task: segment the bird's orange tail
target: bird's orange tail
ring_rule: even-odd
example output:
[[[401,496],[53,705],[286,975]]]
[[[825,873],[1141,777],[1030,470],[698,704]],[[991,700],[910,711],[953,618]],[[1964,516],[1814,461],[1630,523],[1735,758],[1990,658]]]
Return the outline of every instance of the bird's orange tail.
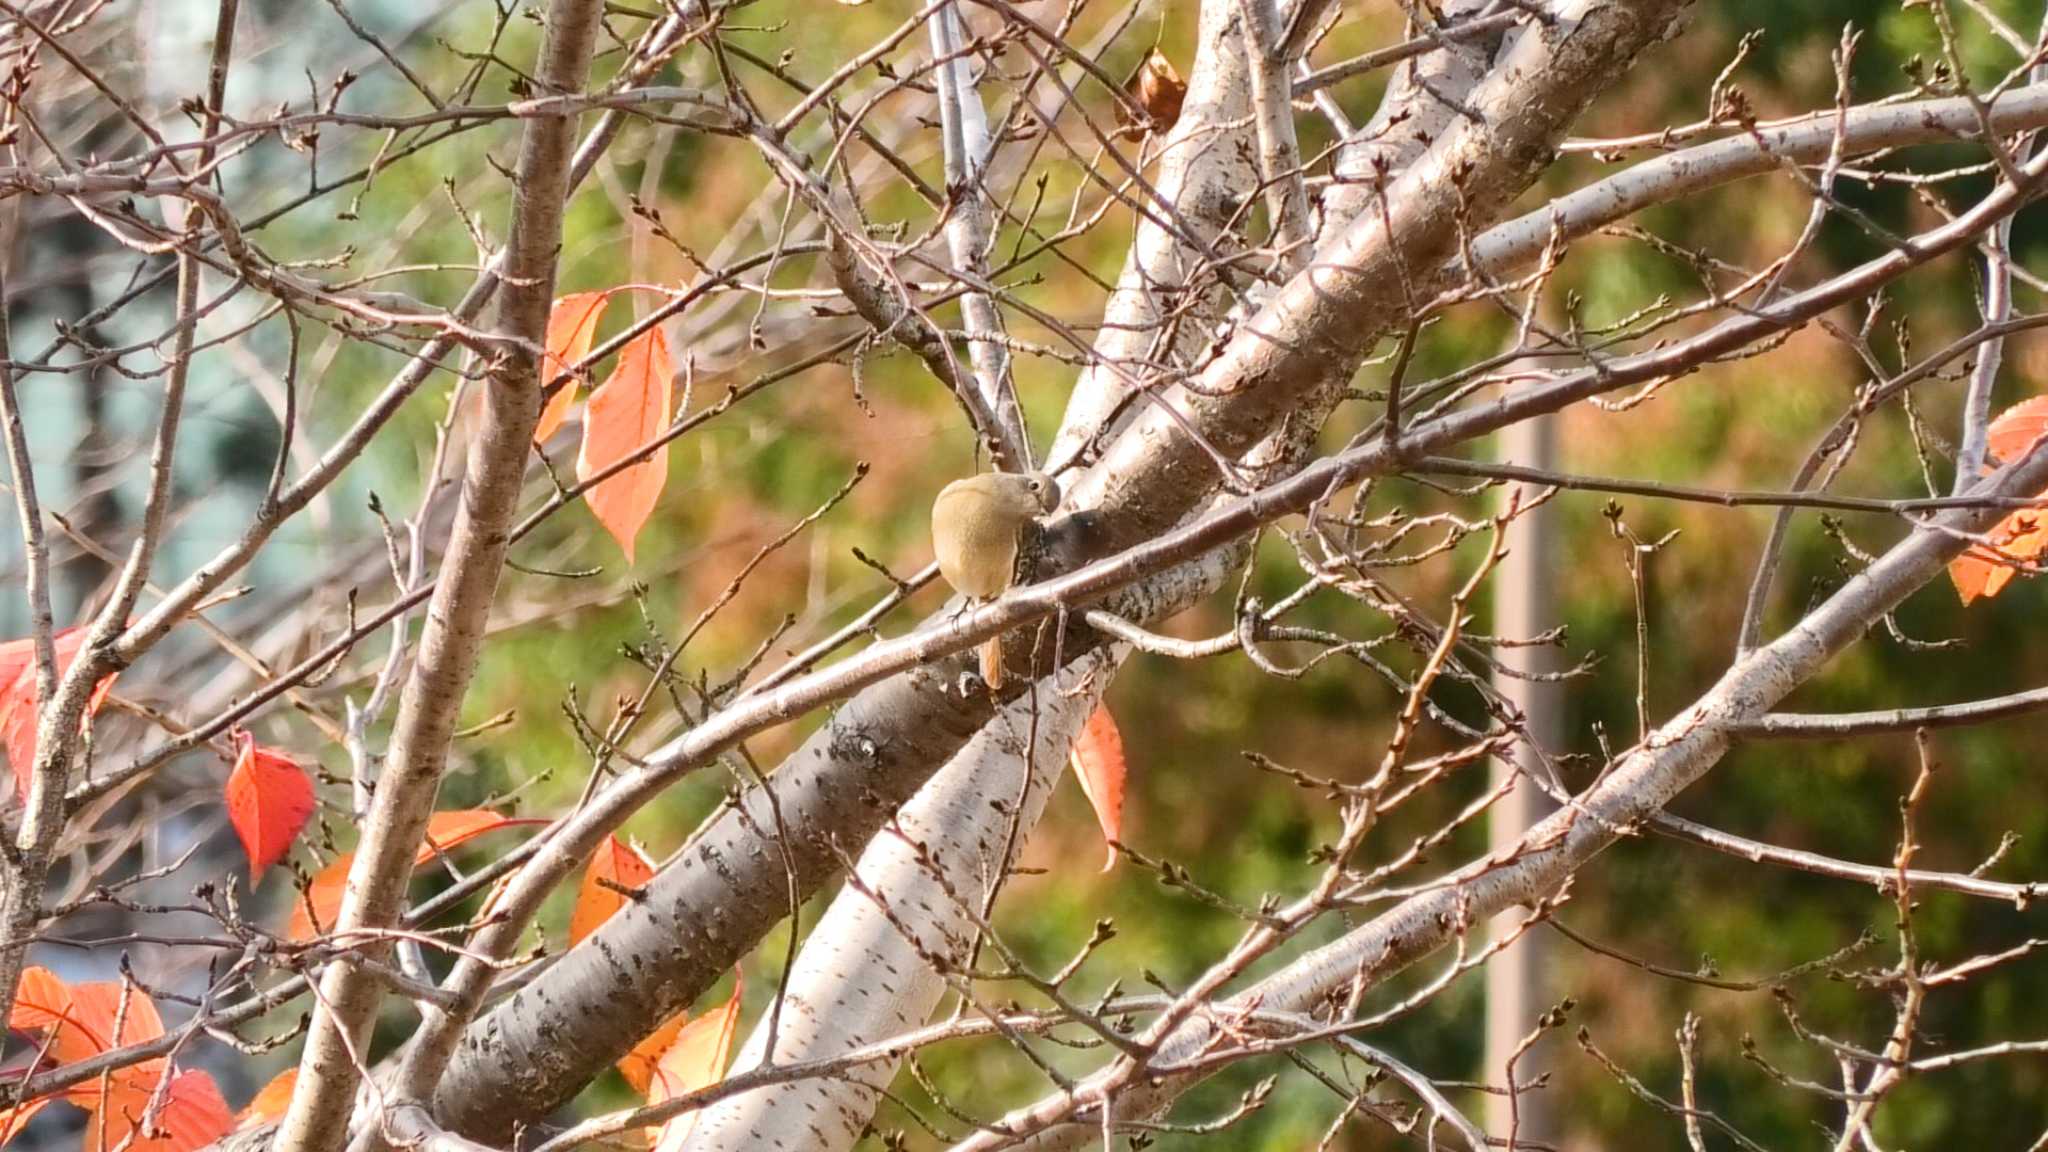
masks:
[[[992,690],[1000,690],[1003,682],[1003,662],[1001,644],[1001,637],[997,636],[985,641],[980,650],[981,676]]]

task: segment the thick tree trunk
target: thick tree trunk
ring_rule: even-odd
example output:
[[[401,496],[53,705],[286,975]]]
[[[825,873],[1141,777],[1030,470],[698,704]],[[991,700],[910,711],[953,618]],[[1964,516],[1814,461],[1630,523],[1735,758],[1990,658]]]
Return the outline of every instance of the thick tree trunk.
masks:
[[[851,878],[807,939],[782,989],[780,1010],[770,1007],[735,1063],[733,1071],[835,1056],[923,1025],[950,987],[959,988],[989,901],[991,879],[1005,876],[1065,769],[1068,745],[1096,702],[1117,656],[1107,652],[1081,662],[1006,706],[870,843]],[[839,1078],[810,1079],[733,1098],[700,1114],[687,1147],[690,1152],[834,1152],[851,1147],[864,1131],[898,1063],[878,1060]]]

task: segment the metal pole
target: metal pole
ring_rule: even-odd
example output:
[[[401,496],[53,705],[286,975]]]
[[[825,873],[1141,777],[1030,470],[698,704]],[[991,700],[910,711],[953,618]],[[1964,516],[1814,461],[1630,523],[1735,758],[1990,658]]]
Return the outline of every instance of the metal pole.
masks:
[[[1526,512],[1508,528],[1508,550],[1497,573],[1493,632],[1504,639],[1527,640],[1557,625],[1559,616],[1553,594],[1555,503],[1545,503]],[[1506,1065],[1549,1004],[1544,984],[1546,939],[1531,931],[1486,965],[1485,1082],[1506,1087]],[[1548,752],[1560,748],[1562,733],[1560,684],[1527,680],[1496,672],[1495,689],[1524,715],[1528,738]],[[1512,1129],[1515,1143],[1553,1138],[1545,1093],[1524,1091],[1515,1096],[1489,1094],[1486,1107],[1488,1133],[1505,1139]],[[1527,829],[1547,813],[1550,803],[1533,781],[1518,778],[1514,790],[1495,802],[1489,813],[1489,840],[1496,856],[1513,849]],[[1555,456],[1552,417],[1545,416],[1511,425],[1501,435],[1501,458],[1519,465],[1550,469]],[[1495,654],[1502,666],[1525,673],[1555,670],[1555,648],[1547,647],[1504,647]],[[1515,1081],[1525,1085],[1543,1070],[1542,1052],[1533,1049],[1516,1060]],[[1526,771],[1542,771],[1543,760],[1518,741],[1512,754]],[[1524,914],[1513,910],[1494,918],[1495,938],[1512,931]],[[1515,764],[1498,758],[1492,768],[1496,787],[1519,774]]]

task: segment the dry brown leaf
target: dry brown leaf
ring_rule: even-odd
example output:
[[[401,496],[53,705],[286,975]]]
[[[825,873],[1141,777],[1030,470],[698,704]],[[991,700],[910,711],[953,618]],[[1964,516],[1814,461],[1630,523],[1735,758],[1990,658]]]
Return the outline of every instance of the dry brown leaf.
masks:
[[[1157,47],[1150,49],[1124,83],[1124,89],[1144,111],[1149,120],[1147,124],[1137,124],[1126,104],[1118,101],[1115,110],[1121,134],[1134,139],[1148,132],[1163,136],[1172,128],[1179,118],[1187,91],[1187,84],[1170,60]]]

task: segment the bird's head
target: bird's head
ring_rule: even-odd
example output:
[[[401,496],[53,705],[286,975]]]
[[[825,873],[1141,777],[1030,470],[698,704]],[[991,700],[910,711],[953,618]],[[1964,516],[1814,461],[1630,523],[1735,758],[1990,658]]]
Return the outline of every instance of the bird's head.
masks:
[[[1057,482],[1044,472],[1032,471],[1021,473],[993,472],[976,478],[975,483],[983,486],[995,505],[1002,508],[1008,515],[1024,520],[1034,519],[1054,510],[1061,500],[1061,491]]]
[[[1062,498],[1061,486],[1049,475],[1040,471],[1032,471],[1018,476],[1025,490],[1035,504],[1037,511],[1042,514],[1051,512],[1057,508]]]

